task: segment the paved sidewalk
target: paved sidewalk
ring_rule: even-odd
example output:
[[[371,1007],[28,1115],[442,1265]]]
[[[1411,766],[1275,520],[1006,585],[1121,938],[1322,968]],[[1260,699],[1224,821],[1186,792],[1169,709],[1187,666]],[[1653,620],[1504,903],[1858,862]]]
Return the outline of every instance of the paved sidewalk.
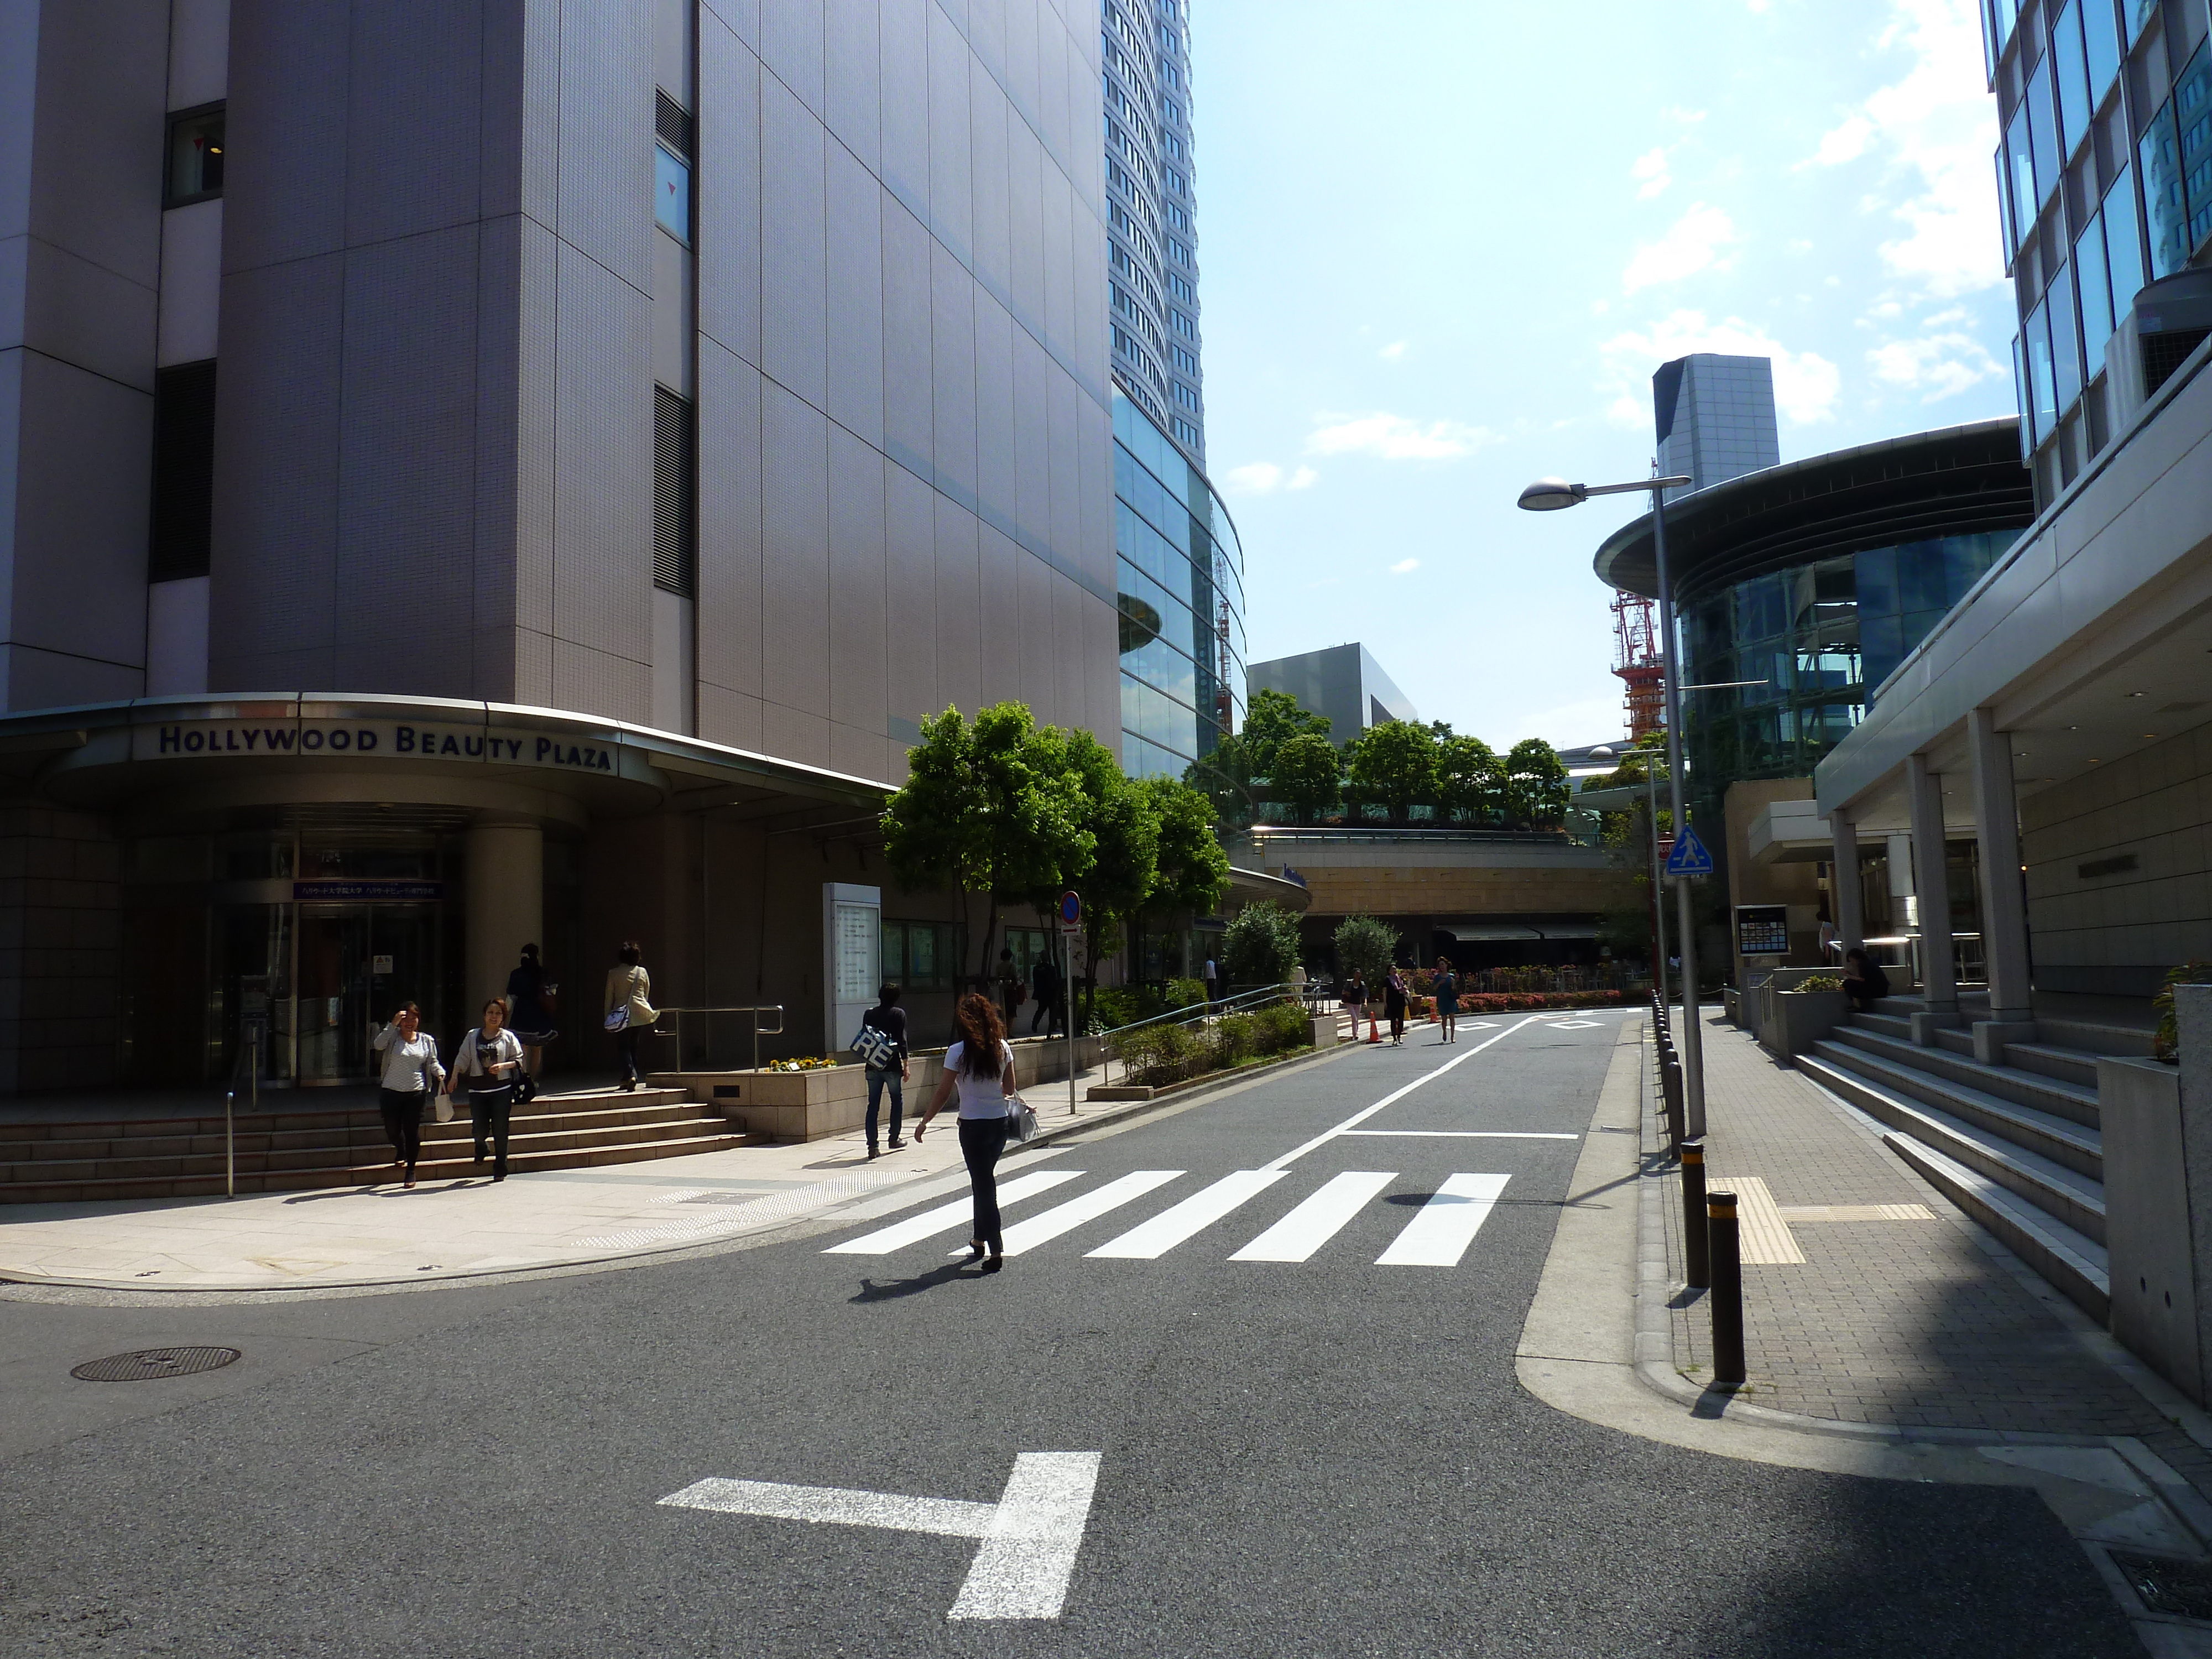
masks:
[[[2097,1351],[2112,1351],[2088,1321],[1881,1144],[1877,1127],[1708,1011],[1705,1029],[1708,1188],[1738,1191],[1746,1255],[1803,1258],[1745,1263],[1746,1403],[1832,1422],[2018,1433],[2141,1437],[2202,1488],[2212,1460]],[[1711,1318],[1700,1292],[1680,1292],[1672,1304],[1676,1367],[1696,1383],[1711,1379]],[[1684,1276],[1680,1181],[1666,1179],[1668,1243],[1675,1285]],[[1653,1112],[1656,1066],[1646,1066],[1646,1147],[1663,1146]],[[1763,1218],[1755,1210],[1760,1188],[1773,1201]]]

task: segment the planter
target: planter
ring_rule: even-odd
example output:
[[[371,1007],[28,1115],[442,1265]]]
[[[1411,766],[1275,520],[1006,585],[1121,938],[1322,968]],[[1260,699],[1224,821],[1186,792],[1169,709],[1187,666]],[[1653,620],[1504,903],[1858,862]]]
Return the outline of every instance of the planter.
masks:
[[[1807,992],[1778,991],[1769,995],[1771,1016],[1759,1036],[1762,1044],[1781,1058],[1791,1058],[1806,1052],[1847,1019],[1850,1010],[1848,994],[1842,990]]]

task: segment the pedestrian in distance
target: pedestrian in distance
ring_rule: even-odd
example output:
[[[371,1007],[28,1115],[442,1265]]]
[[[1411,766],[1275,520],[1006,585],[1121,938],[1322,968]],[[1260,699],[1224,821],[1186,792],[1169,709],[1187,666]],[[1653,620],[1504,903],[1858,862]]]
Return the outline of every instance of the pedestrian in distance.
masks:
[[[374,1048],[381,1055],[379,1102],[384,1124],[395,1152],[395,1167],[404,1167],[404,1187],[412,1188],[416,1184],[423,1114],[438,1097],[444,1076],[435,1040],[421,1031],[419,1006],[410,1001],[401,1006],[374,1040]]]
[[[540,1074],[544,1048],[559,1037],[554,1021],[558,989],[545,980],[538,945],[533,943],[523,945],[519,964],[508,975],[506,994],[508,1027],[526,1049],[526,1073],[534,1079]]]
[[[1890,994],[1886,973],[1864,949],[1855,947],[1846,952],[1843,985],[1852,1007],[1863,1012],[1870,1011],[1875,1003]]]
[[[494,1158],[494,1182],[503,1182],[507,1174],[514,1083],[523,1066],[522,1044],[505,1025],[506,1006],[503,998],[494,998],[484,1005],[479,1028],[472,1030],[456,1051],[453,1072],[455,1085],[466,1091],[471,1113],[476,1163],[481,1166],[489,1152]]]
[[[1391,1033],[1391,1042],[1394,1046],[1402,1046],[1407,1011],[1407,985],[1404,975],[1399,966],[1393,964],[1385,983],[1385,1010]]]
[[[1221,999],[1221,989],[1218,963],[1210,956],[1203,963],[1203,977],[1206,987],[1206,994],[1209,1005],[1218,1003]]]
[[[865,1127],[867,1158],[878,1158],[878,1127],[881,1097],[887,1088],[890,1099],[889,1146],[894,1152],[905,1147],[901,1133],[903,1111],[902,1085],[910,1077],[907,1012],[898,1006],[902,988],[893,983],[879,987],[879,1002],[862,1015],[863,1030],[881,1032],[889,1043],[879,1048],[883,1064],[872,1058],[863,1066],[868,1091]]]
[[[995,981],[1002,1009],[1004,1028],[1010,1032],[1013,1027],[1017,1007],[1026,994],[1019,969],[1010,947],[1001,947],[995,972]]]
[[[1437,1018],[1442,1028],[1441,1043],[1447,1044],[1456,1042],[1456,1030],[1458,986],[1449,957],[1438,956],[1432,986]]]
[[[621,946],[617,964],[608,971],[605,990],[605,1024],[614,1037],[617,1055],[623,1071],[623,1091],[635,1091],[641,1077],[636,1054],[640,1033],[657,1023],[657,1012],[650,1003],[651,976],[641,964],[641,946],[633,939]]]
[[[995,1168],[1010,1134],[1012,1099],[1016,1093],[1014,1056],[992,1001],[975,992],[962,997],[955,1015],[958,1039],[947,1050],[939,1082],[914,1135],[919,1144],[927,1127],[957,1089],[959,1142],[972,1182],[974,1218],[969,1261],[983,1261],[987,1247],[991,1254],[982,1271],[997,1273],[1003,1266],[1004,1253]]]
[[[1048,951],[1037,958],[1032,968],[1031,986],[1036,1006],[1032,1016],[1031,1035],[1037,1035],[1040,1024],[1043,1026],[1045,1036],[1050,1036],[1055,1029],[1066,1029],[1061,1003],[1062,990],[1060,972]]]

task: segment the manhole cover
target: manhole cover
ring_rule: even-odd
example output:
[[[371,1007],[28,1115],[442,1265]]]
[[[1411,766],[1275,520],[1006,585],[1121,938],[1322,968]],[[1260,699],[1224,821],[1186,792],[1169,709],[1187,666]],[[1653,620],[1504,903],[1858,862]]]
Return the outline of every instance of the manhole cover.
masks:
[[[165,1378],[210,1370],[229,1364],[241,1358],[240,1350],[216,1346],[188,1346],[139,1351],[87,1362],[72,1368],[71,1376],[80,1380],[97,1382],[123,1382]]]
[[[2194,1563],[2111,1550],[2111,1558],[2148,1608],[2156,1613],[2197,1620],[2212,1621],[2212,1564]]]

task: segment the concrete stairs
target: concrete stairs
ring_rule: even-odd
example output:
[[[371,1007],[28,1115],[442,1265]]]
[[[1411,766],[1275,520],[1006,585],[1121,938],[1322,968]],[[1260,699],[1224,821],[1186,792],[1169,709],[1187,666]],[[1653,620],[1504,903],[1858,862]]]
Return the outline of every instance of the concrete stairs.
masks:
[[[1917,999],[1893,998],[1850,1019],[1796,1060],[1802,1071],[1888,1127],[1886,1142],[1962,1210],[1977,1218],[2100,1322],[2107,1316],[2109,1291],[2096,1058],[2100,1054],[2147,1054],[2149,1032],[2076,1020],[2039,1020],[2039,1042],[2004,1045],[2002,1066],[1978,1061],[1966,1029],[1940,1030],[1934,1047],[1917,1047],[1910,1039],[1910,1015],[1920,1007]],[[1984,1011],[1969,1006],[1963,1012],[1969,1021]]]
[[[0,1204],[222,1195],[225,1190],[224,1121],[219,1115],[184,1119],[0,1125]],[[612,1164],[722,1150],[746,1144],[722,1114],[691,1102],[684,1090],[641,1088],[629,1093],[605,1088],[542,1096],[513,1115],[509,1162],[511,1173]],[[295,1101],[292,1109],[236,1117],[236,1191],[257,1193],[367,1185],[399,1178],[376,1109],[301,1109]],[[475,1164],[466,1105],[459,1103],[453,1122],[424,1124],[419,1181],[448,1180],[489,1171]]]

